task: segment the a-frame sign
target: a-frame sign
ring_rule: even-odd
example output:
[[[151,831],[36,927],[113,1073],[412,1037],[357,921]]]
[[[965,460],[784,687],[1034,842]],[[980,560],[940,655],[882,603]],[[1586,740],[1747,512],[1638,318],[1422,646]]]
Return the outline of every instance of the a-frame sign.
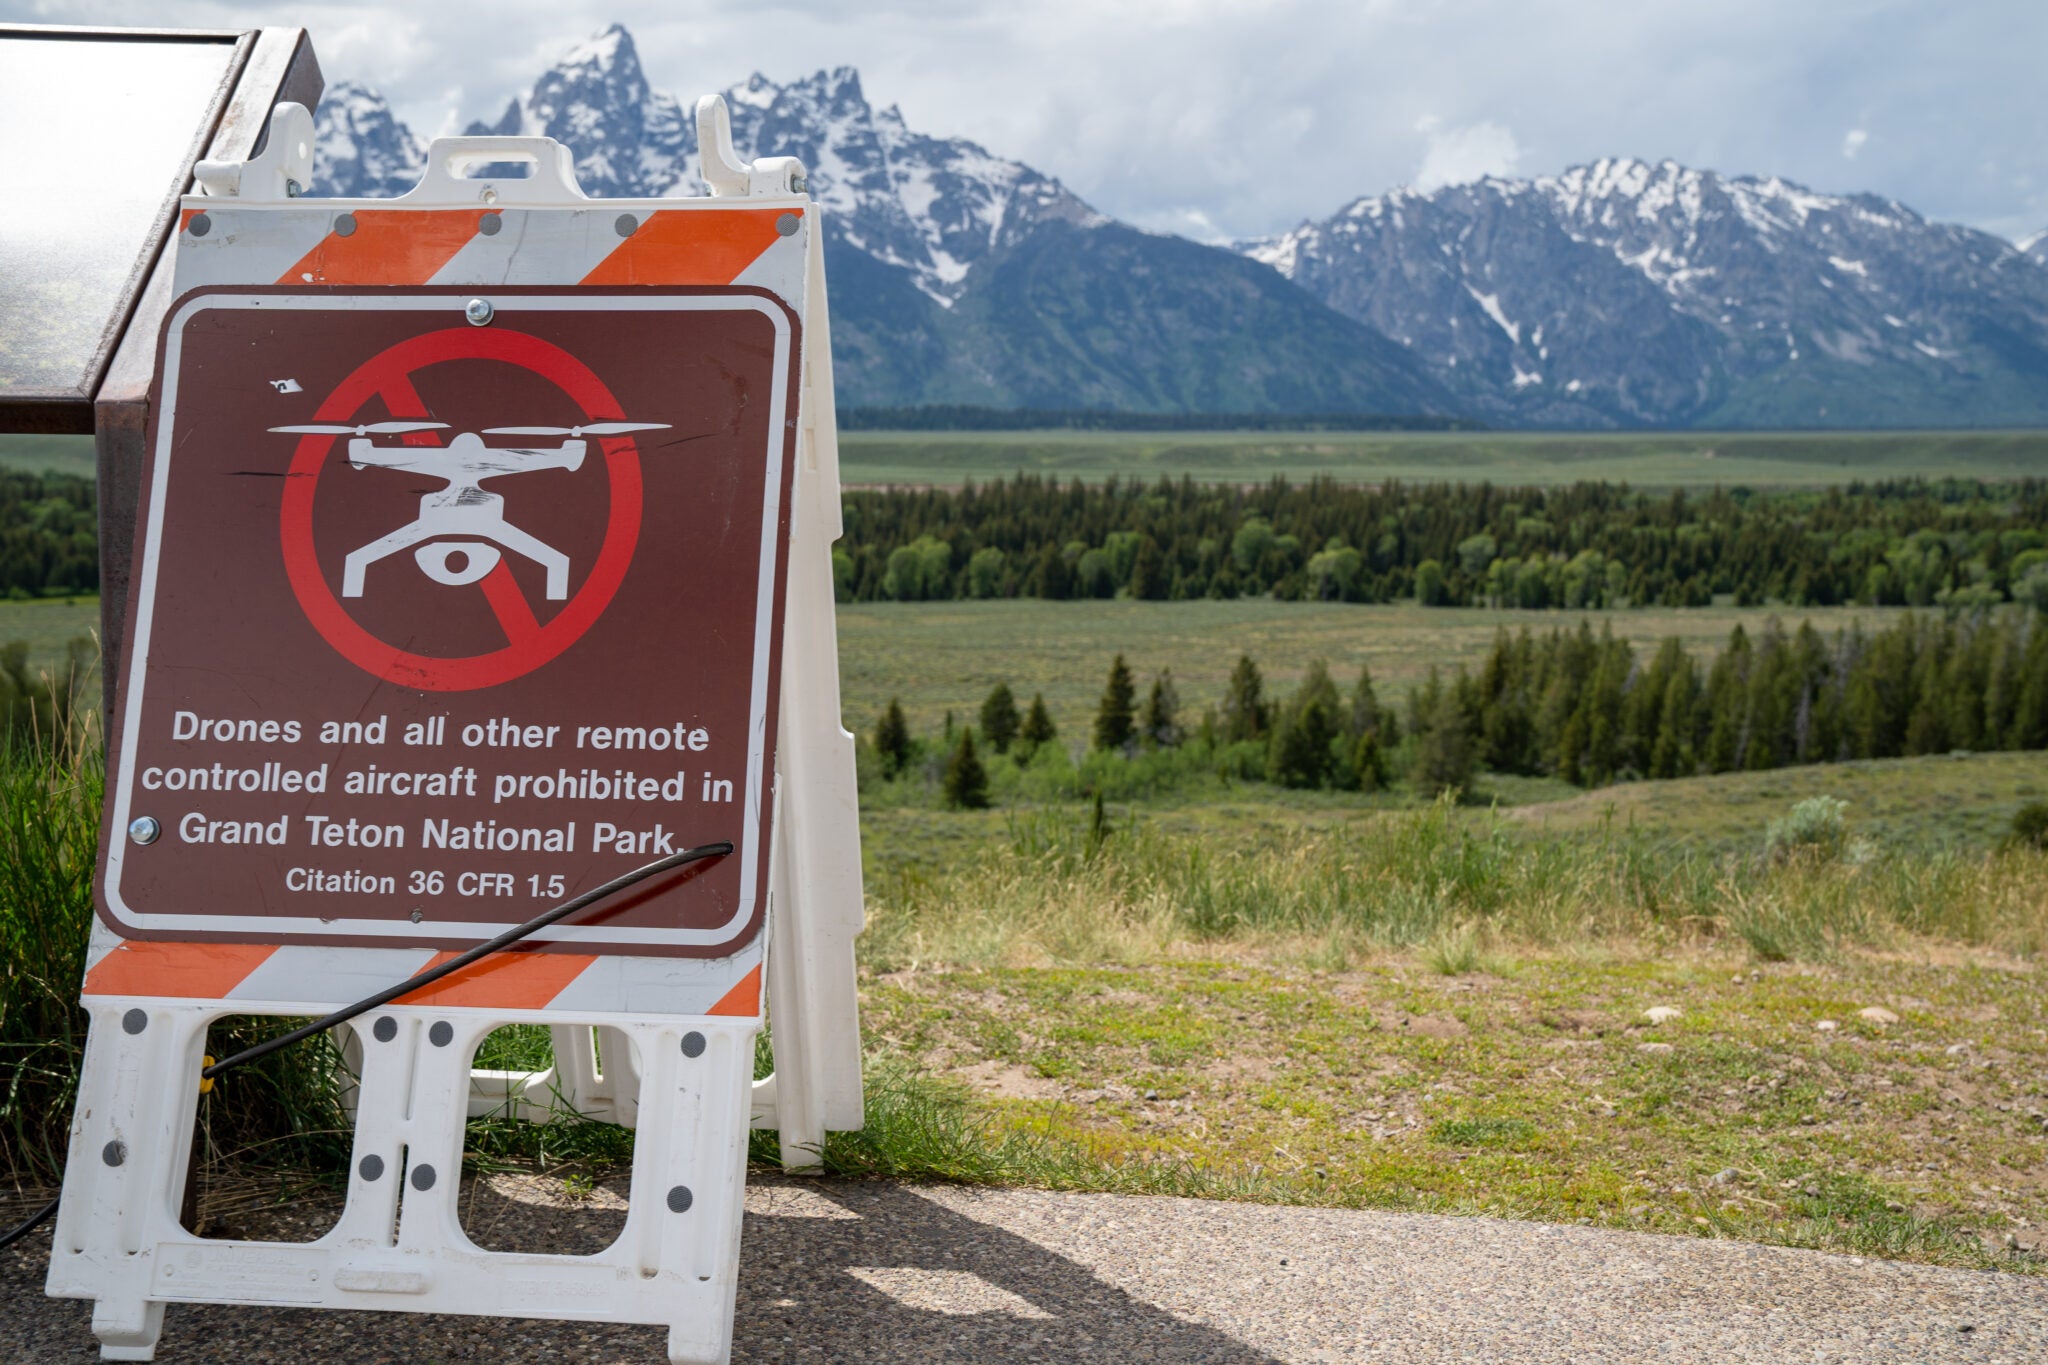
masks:
[[[94,1302],[93,1326],[109,1359],[150,1359],[168,1302],[231,1302],[664,1323],[673,1361],[723,1361],[729,1352],[748,1126],[779,1128],[787,1165],[814,1164],[826,1129],[860,1126],[861,1096],[851,945],[862,919],[851,739],[840,726],[829,548],[841,529],[819,214],[794,160],[738,161],[717,99],[697,109],[709,197],[624,201],[585,198],[566,148],[545,138],[438,140],[420,186],[397,201],[309,200],[310,115],[282,104],[254,161],[200,165],[173,240],[175,292],[160,339],[109,763],[98,911],[83,998],[92,1020],[47,1288]],[[719,840],[733,850],[638,885],[345,1026],[356,1122],[345,1212],[331,1232],[304,1246],[202,1239],[178,1224],[208,1024],[228,1014],[319,1016],[424,970],[652,858]],[[559,1105],[636,1127],[630,1210],[618,1241],[594,1257],[485,1253],[455,1216],[465,1117],[508,1104],[537,1119]],[[550,1026],[558,1065],[538,1076],[472,1070],[478,1042],[514,1021]],[[774,1001],[776,1076],[752,1079],[765,995]]]

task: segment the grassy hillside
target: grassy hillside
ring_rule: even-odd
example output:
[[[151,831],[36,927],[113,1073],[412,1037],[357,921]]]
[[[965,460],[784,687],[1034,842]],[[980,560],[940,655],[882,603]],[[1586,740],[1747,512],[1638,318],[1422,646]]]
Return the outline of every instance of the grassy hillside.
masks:
[[[1813,796],[1829,796],[1848,801],[1847,817],[1854,832],[1878,846],[1992,843],[2006,831],[2019,805],[2048,797],[2048,756],[2038,752],[2009,752],[1865,761],[1654,782],[1626,783],[1517,809],[1514,817],[1528,828],[1565,833],[1610,824],[1699,842],[1714,847],[1754,847],[1766,822],[1781,815],[1792,803]]]
[[[931,432],[854,432],[841,435],[842,477],[847,483],[951,485],[1024,471],[1067,478],[1191,476],[1198,480],[1240,482],[1328,475],[1349,482],[1484,480],[1507,484],[1556,484],[1590,480],[1626,481],[1639,487],[1812,486],[1862,479],[1943,475],[1996,479],[2048,475],[2048,430],[1982,432],[1275,433]]]

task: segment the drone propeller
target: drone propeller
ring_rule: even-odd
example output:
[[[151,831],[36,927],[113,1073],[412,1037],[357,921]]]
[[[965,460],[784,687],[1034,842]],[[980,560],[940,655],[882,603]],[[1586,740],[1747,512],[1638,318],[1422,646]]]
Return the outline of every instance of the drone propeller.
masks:
[[[521,426],[484,429],[483,435],[522,435],[579,437],[587,434],[600,436],[647,430],[668,429],[671,424],[615,421],[568,427],[552,426]]]
[[[275,433],[349,435],[398,434],[424,430],[445,428],[450,424],[430,421],[388,421],[362,425],[332,424],[311,424],[284,426],[268,429]]]

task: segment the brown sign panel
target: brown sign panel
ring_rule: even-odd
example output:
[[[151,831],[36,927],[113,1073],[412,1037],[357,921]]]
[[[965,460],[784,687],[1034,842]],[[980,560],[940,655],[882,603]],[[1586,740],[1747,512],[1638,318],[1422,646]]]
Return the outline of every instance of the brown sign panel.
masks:
[[[101,878],[100,913],[126,938],[464,947],[664,853],[729,838],[737,851],[585,913],[546,937],[581,952],[725,956],[757,934],[764,909],[772,800],[781,606],[797,411],[798,321],[778,299],[743,288],[596,291],[524,289],[489,292],[482,326],[464,315],[475,290],[205,290],[180,300],[166,326],[138,540]]]

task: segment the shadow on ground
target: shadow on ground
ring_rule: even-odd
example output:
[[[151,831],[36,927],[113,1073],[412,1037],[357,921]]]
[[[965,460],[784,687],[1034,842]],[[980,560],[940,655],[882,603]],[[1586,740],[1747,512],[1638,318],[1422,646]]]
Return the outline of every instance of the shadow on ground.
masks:
[[[1188,1323],[1130,1296],[1073,1261],[891,1184],[767,1183],[750,1189],[735,1327],[734,1361],[1155,1361],[1191,1365],[1267,1365],[1275,1359],[1210,1328]],[[156,1359],[166,1365],[320,1361],[325,1365],[426,1365],[430,1362],[658,1362],[664,1360],[665,1329],[396,1313],[172,1305]],[[486,1248],[586,1254],[606,1246],[624,1223],[623,1188],[607,1184],[565,1199],[558,1183],[503,1177],[475,1183],[464,1200],[463,1223]],[[41,1296],[47,1233],[0,1254],[0,1359],[56,1365],[97,1361],[87,1304]],[[284,1229],[325,1213],[302,1202],[287,1213],[251,1214],[237,1220],[246,1236],[293,1235]]]

